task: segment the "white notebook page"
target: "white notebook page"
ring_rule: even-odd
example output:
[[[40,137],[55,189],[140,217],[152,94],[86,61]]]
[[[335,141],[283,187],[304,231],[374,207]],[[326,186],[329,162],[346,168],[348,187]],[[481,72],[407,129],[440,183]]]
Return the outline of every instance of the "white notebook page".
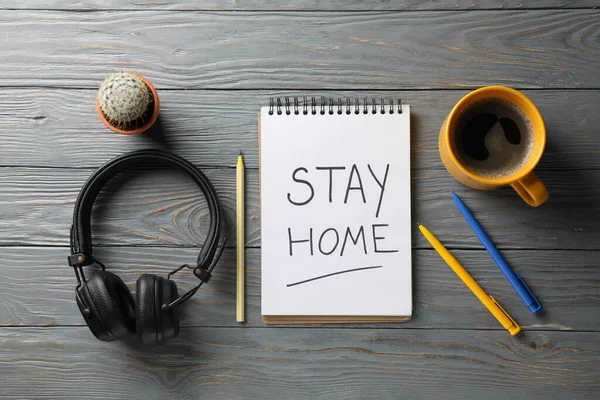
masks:
[[[261,160],[261,233],[262,315],[291,316],[410,316],[412,308],[411,256],[410,133],[410,108],[404,104],[402,114],[384,114],[284,115],[269,115],[269,107],[262,107],[260,148]]]

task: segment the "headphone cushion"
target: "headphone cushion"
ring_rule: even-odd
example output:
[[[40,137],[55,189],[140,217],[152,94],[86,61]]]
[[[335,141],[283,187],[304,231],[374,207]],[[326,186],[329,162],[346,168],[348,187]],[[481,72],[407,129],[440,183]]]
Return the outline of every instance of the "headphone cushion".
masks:
[[[168,312],[162,312],[162,305],[167,304],[178,298],[178,291],[175,282],[155,275],[145,274],[138,279],[136,286],[136,328],[137,334],[142,343],[147,344],[163,344],[168,340],[177,336],[179,332],[179,318],[180,314],[178,305]]]
[[[108,341],[115,340],[131,333],[135,333],[135,303],[133,297],[124,282],[116,275],[107,271],[98,271],[85,283],[89,297],[95,310],[96,317],[100,319],[103,325],[108,332],[98,332],[92,331],[97,337]]]

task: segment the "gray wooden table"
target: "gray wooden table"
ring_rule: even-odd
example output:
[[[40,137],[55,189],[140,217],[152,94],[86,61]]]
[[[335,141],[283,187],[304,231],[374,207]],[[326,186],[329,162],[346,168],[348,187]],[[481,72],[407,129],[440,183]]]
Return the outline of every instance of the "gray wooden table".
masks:
[[[600,85],[600,3],[591,0],[381,1],[240,1],[35,0],[1,0],[0,9],[0,398],[334,398],[555,399],[598,398],[600,387]],[[257,111],[272,95],[303,95],[399,97],[413,106],[412,137],[413,216],[436,232],[488,292],[493,293],[521,324],[525,333],[510,338],[418,234],[413,234],[414,318],[409,323],[381,325],[266,327],[260,318],[260,246],[257,133]],[[167,148],[202,166],[217,187],[231,230],[235,221],[235,163],[238,150],[245,152],[247,169],[247,324],[235,323],[235,243],[227,249],[213,280],[185,309],[180,337],[166,346],[147,349],[136,343],[103,343],[93,338],[74,303],[74,272],[66,265],[72,209],[80,187],[96,166],[126,151],[146,147]],[[548,124],[548,146],[537,172],[552,193],[547,205],[531,209],[509,189],[481,193],[459,186],[444,169],[436,152],[439,125],[454,103],[471,89],[490,84],[505,84],[522,90],[538,104]],[[205,232],[206,205],[188,179],[164,170],[150,175],[121,177],[99,198],[93,220],[97,255],[133,288],[140,273],[161,273],[194,259]],[[96,89],[106,73],[131,69],[148,77],[158,88],[162,106],[159,124],[149,134],[131,137],[113,134],[102,125],[94,109]],[[524,307],[450,201],[449,190],[456,190],[468,201],[514,268],[523,275],[544,306],[542,315],[534,316]]]

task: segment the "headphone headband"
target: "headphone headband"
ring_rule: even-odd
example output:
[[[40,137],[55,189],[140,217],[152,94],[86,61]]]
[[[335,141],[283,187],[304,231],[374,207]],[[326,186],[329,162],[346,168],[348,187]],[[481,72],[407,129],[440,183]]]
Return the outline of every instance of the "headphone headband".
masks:
[[[108,162],[91,175],[84,185],[75,204],[73,219],[73,224],[71,228],[71,251],[72,255],[69,259],[69,263],[73,266],[82,266],[94,263],[91,229],[91,217],[92,209],[95,199],[107,182],[119,173],[133,167],[162,165],[176,168],[183,171],[190,176],[203,192],[209,209],[210,225],[206,240],[198,257],[197,264],[200,270],[207,270],[213,262],[216,253],[221,232],[222,214],[217,195],[212,184],[202,171],[186,160],[180,157],[165,151],[148,149],[127,153]]]

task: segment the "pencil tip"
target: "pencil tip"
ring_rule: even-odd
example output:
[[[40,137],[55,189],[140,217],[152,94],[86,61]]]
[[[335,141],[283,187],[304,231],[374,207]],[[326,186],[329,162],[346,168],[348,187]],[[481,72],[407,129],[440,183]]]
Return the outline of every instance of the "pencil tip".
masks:
[[[241,148],[239,151],[239,155],[242,155]]]
[[[418,221],[417,224],[416,222],[417,226],[421,226],[421,225]]]
[[[451,194],[455,194],[455,192],[453,191],[451,191]]]

